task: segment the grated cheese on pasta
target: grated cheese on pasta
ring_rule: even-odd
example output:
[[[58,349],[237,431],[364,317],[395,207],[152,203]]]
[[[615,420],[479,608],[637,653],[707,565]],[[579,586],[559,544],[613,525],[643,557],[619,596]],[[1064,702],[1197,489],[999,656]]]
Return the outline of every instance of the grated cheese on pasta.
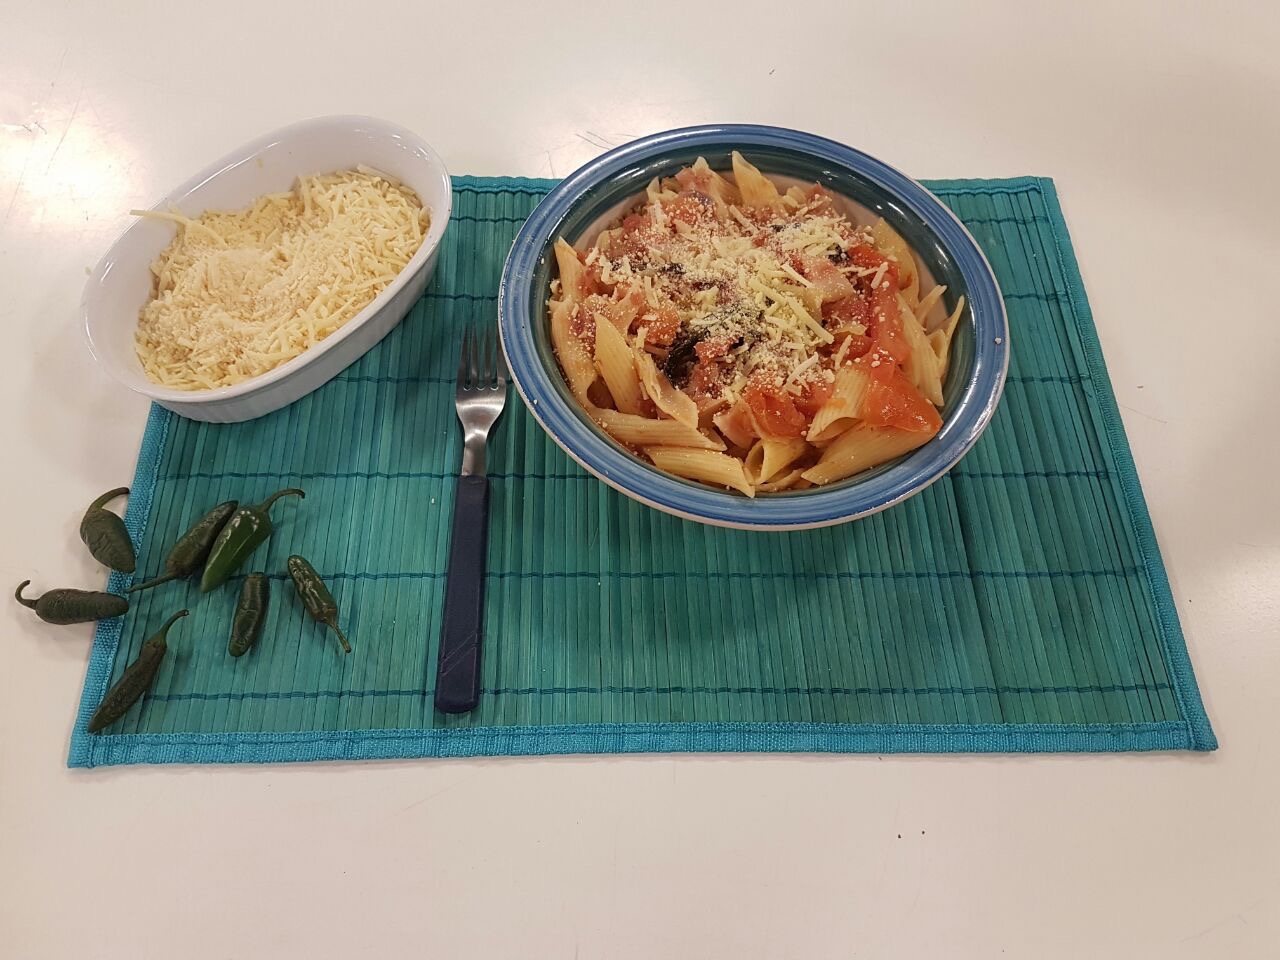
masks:
[[[584,263],[599,270],[601,282],[611,285],[637,284],[650,308],[666,304],[675,308],[682,326],[696,331],[709,329],[745,346],[730,352],[723,395],[733,400],[747,373],[793,387],[826,378],[817,363],[817,348],[834,340],[822,321],[820,304],[814,301],[814,284],[793,266],[791,257],[827,258],[855,241],[871,243],[870,229],[854,226],[844,215],[816,211],[816,205],[788,196],[784,210],[770,218],[752,220],[738,205],[724,205],[727,215],[699,217],[692,223],[669,219],[660,203],[646,205],[652,223],[636,236],[646,251],[639,264],[630,255],[615,253],[611,235],[603,237],[585,254]],[[851,265],[843,269],[847,277],[873,273]]]
[[[152,265],[153,295],[141,311],[135,338],[138,356],[149,379],[166,387],[193,390],[230,386],[262,374],[295,357],[334,333],[369,303],[398,275],[422,244],[431,216],[413,191],[392,178],[365,168],[326,175],[301,177],[292,191],[262,196],[248,209],[235,212],[206,212],[194,220],[176,213],[134,211],[136,215],[176,222],[178,234]]]

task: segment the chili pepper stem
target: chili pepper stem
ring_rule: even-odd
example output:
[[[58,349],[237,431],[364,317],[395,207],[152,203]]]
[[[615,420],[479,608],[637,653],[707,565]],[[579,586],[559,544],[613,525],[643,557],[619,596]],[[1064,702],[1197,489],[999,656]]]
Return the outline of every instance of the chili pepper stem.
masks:
[[[125,593],[132,593],[157,586],[163,583],[171,581],[180,577],[180,573],[175,571],[160,576],[147,581],[132,585],[126,589]]]
[[[278,499],[287,495],[295,495],[301,498],[305,498],[305,493],[302,489],[296,488],[287,488],[276,492],[270,496],[257,506],[256,509],[262,511],[268,511],[272,504]]]
[[[163,640],[167,639],[167,633],[176,621],[189,615],[189,609],[182,609],[171,616],[160,628],[155,636]]]
[[[329,620],[325,622],[331,627],[336,634],[345,653],[349,654],[352,649],[347,639],[335,620]]]
[[[105,493],[93,501],[87,509],[89,511],[95,511],[102,508],[110,501],[120,496],[126,495],[130,492],[128,487],[119,487]]]
[[[28,608],[35,609],[37,605],[37,601],[22,596],[23,591],[32,581],[28,579],[19,584],[15,592],[15,599],[20,603]]]

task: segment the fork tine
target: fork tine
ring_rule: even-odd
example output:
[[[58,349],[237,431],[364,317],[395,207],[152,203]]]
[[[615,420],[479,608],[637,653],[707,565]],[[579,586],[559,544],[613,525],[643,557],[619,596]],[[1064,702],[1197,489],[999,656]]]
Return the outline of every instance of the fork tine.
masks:
[[[496,388],[498,375],[497,362],[497,347],[495,331],[491,328],[486,335],[486,353],[485,384],[491,389]]]
[[[462,342],[459,355],[459,361],[456,386],[460,388],[465,388],[466,382],[467,362],[471,335],[469,326],[464,331]]]
[[[479,384],[478,360],[480,345],[478,336],[471,334],[469,338],[468,367],[468,389],[475,389]]]
[[[497,386],[499,390],[505,389],[508,372],[504,353],[500,343],[500,338],[495,337],[495,372]]]

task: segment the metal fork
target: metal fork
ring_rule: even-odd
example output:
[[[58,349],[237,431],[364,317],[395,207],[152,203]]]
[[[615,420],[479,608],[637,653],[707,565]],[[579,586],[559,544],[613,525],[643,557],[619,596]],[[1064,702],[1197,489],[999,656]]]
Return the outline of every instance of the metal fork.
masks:
[[[463,713],[475,708],[479,695],[479,665],[483,622],[488,530],[488,480],[485,474],[487,437],[504,409],[508,372],[493,329],[479,336],[468,329],[463,335],[455,393],[455,407],[464,432],[464,449],[460,476],[457,482],[444,602],[435,695],[435,707],[445,713]]]

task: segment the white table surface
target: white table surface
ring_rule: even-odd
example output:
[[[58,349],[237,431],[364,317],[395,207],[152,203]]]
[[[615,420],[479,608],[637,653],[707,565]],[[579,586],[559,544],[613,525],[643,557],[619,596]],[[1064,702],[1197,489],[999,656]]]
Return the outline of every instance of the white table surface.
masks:
[[[3,336],[0,588],[30,576],[40,585],[102,582],[75,535],[80,506],[131,475],[147,406],[96,370],[76,322],[84,275],[129,218],[206,162],[256,135],[304,116],[352,111],[397,120],[427,137],[456,173],[562,176],[609,145],[675,125],[732,120],[792,125],[856,145],[922,178],[1051,174],[1059,188],[1220,751],[1211,755],[1010,757],[650,756],[67,771],[67,742],[88,655],[90,628],[48,628],[6,600],[0,611],[0,955],[7,957],[727,957],[1277,957],[1280,943],[1280,509],[1276,505],[1277,235],[1280,140],[1280,24],[1274,4],[1207,4],[1189,17],[1121,1],[1080,5],[1061,19],[1016,4],[982,3],[962,14],[892,2],[806,13],[802,4],[637,3],[621,20],[588,5],[432,4],[0,2],[0,326]]]

